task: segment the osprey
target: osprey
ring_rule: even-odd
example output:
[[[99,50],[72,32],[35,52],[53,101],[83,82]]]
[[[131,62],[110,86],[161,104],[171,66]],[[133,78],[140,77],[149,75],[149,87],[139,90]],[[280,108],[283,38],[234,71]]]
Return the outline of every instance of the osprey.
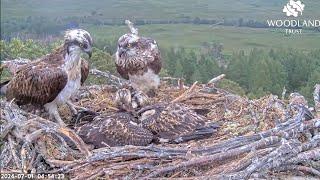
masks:
[[[82,52],[87,53],[91,58],[92,50],[92,39],[90,35],[87,31],[80,29],[75,29],[73,30],[66,31],[65,35],[64,44],[53,52],[37,60],[28,63],[19,67],[13,75],[12,80],[2,83],[1,84],[1,94],[4,94],[9,101],[14,100],[19,105],[32,104],[38,106],[43,106],[49,113],[50,117],[54,117],[59,124],[64,125],[56,107],[61,104],[68,103],[70,106],[69,98],[77,91],[88,75],[88,63],[80,58]]]
[[[134,88],[137,88],[149,94],[150,96],[154,96],[154,90],[157,89],[160,83],[160,79],[158,75],[161,69],[162,65],[160,52],[156,41],[150,38],[142,37],[138,36],[138,29],[134,28],[132,23],[127,20],[126,23],[130,28],[131,32],[120,37],[118,41],[118,46],[116,54],[116,58],[115,62],[118,73],[124,78],[130,80]]]
[[[154,137],[152,133],[140,127],[134,123],[135,119],[131,114],[127,113],[116,113],[111,115],[102,115],[94,117],[92,121],[88,123],[78,127],[76,127],[76,131],[79,136],[83,139],[85,143],[90,144],[97,148],[112,146],[120,146],[127,145],[144,146],[150,144]],[[81,113],[85,113],[84,111]]]
[[[6,68],[9,70],[10,74],[14,76],[19,70],[23,66],[28,64],[31,63],[31,60],[27,59],[21,59],[21,58],[19,59],[11,60],[7,61],[3,61],[1,67],[2,68]],[[85,59],[81,58],[81,85],[83,85],[87,78],[89,74],[89,62]]]
[[[208,120],[203,116],[199,115],[194,111],[190,109],[186,106],[182,104],[178,103],[159,103],[153,105],[147,106],[138,111],[139,118],[138,122],[142,128],[149,130],[160,142],[180,143],[192,140],[202,139],[207,138],[213,135],[218,130],[219,126],[214,123],[206,121]]]
[[[8,69],[10,74],[14,76],[19,70],[20,68],[29,63],[31,63],[31,60],[27,59],[21,59],[21,58],[19,59],[11,60],[2,62],[1,68],[6,68]],[[85,59],[82,58],[80,59],[81,63],[81,85],[85,84],[84,83],[88,77],[89,73],[89,62]],[[71,101],[67,100],[69,101],[66,102],[73,114],[77,114],[77,112],[76,108],[83,110],[87,110],[85,108],[74,105]]]
[[[115,98],[115,102],[118,108],[121,110],[134,113],[135,111],[135,110],[150,104],[150,99],[142,92],[138,90],[131,88],[133,87],[127,87],[129,88],[124,88],[117,90]]]
[[[314,117],[312,113],[311,113],[309,109],[307,100],[300,94],[296,92],[295,93],[291,93],[289,97],[289,108],[291,111],[291,113],[295,114],[299,112],[303,114],[303,117],[307,120],[315,119],[314,118]]]
[[[210,137],[217,131],[218,127],[216,124],[207,122],[205,117],[199,115],[182,104],[168,104],[162,103],[145,107],[136,113],[138,117],[133,116],[130,112],[120,112],[110,115],[94,115],[89,112],[83,111],[78,116],[77,121],[80,120],[80,123],[84,119],[89,122],[86,123],[77,127],[77,134],[88,144],[90,144],[97,148],[109,146],[118,146],[129,145],[144,146],[150,144],[151,142],[170,143],[180,143],[192,140],[196,140]]]

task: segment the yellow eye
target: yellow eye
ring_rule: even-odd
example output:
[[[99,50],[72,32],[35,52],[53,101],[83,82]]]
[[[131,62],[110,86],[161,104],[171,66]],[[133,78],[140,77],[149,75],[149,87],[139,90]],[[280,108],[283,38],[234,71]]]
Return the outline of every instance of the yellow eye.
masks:
[[[80,42],[80,46],[82,49],[84,45],[81,43]]]
[[[127,47],[129,48],[133,45],[130,44],[128,44]]]

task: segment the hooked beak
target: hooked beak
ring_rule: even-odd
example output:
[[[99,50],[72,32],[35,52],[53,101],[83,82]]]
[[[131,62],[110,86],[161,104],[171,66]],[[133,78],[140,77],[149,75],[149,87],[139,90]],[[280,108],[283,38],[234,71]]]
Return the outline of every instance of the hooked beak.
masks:
[[[87,53],[90,59],[92,56],[92,51],[88,52]]]
[[[92,49],[90,47],[90,49],[85,51],[88,55],[90,59],[92,56]]]

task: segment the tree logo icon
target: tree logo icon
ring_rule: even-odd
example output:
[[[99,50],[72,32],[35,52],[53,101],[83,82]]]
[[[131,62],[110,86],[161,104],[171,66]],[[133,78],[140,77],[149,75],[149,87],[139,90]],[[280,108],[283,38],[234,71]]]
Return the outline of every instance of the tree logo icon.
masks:
[[[299,0],[298,1],[292,0],[290,0],[288,4],[284,6],[283,11],[288,17],[292,16],[294,17],[298,17],[298,16],[300,12],[301,16],[304,9],[305,5]]]

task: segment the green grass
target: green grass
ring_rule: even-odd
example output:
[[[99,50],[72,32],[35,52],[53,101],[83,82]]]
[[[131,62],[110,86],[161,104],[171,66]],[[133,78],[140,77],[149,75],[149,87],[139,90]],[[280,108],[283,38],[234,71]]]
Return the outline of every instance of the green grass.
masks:
[[[289,0],[1,0],[1,18],[23,17],[32,16],[58,17],[77,16],[89,16],[94,11],[102,15],[95,17],[100,19],[117,18],[164,19],[175,19],[184,16],[196,17],[212,19],[230,18],[235,19],[241,18],[257,20],[275,18],[283,18],[286,16],[282,12],[282,8]],[[311,17],[316,18],[320,18],[320,1],[316,0],[301,0],[306,6],[302,17],[307,18]]]
[[[90,16],[93,11],[97,13],[93,19],[102,19],[124,18],[133,19],[137,18],[142,19],[151,19],[155,20],[164,19],[178,19],[183,16],[196,17],[211,19],[220,19],[227,18],[236,20],[240,18],[257,20],[262,22],[266,19],[281,19],[286,18],[282,10],[283,7],[289,0],[160,0],[55,0],[1,0],[1,19],[20,18],[25,18],[29,16],[41,16],[55,18],[63,18],[72,16],[77,17]],[[216,42],[223,43],[226,52],[230,53],[234,51],[245,50],[256,48],[295,48],[307,50],[320,47],[320,38],[319,33],[308,31],[304,31],[302,35],[289,36],[285,36],[284,30],[247,28],[201,25],[185,24],[169,25],[152,25],[140,26],[141,35],[153,37],[159,42],[160,46],[165,48],[169,47],[182,46],[190,48],[199,48],[203,42]],[[96,38],[100,38],[113,40],[128,31],[125,26],[105,26],[81,25],[90,31]],[[320,15],[320,1],[312,0],[302,0],[306,6],[302,17],[306,18],[310,17],[319,19]],[[6,27],[0,27],[5,31]]]
[[[160,47],[164,48],[181,46],[189,48],[199,48],[203,42],[216,42],[223,43],[225,52],[230,53],[236,51],[243,50],[247,51],[253,48],[273,49],[284,48],[290,48],[306,50],[315,49],[320,47],[320,37],[318,32],[315,32],[304,30],[302,35],[298,35],[286,36],[284,30],[284,29],[275,30],[275,29],[246,28],[219,26],[211,27],[213,26],[207,25],[175,24],[177,25],[147,25],[138,27],[140,35],[154,38],[159,42]],[[101,26],[95,27],[90,25],[89,27],[84,26],[84,28],[88,29],[96,39],[105,39],[112,40],[116,39],[128,31],[127,26]]]

